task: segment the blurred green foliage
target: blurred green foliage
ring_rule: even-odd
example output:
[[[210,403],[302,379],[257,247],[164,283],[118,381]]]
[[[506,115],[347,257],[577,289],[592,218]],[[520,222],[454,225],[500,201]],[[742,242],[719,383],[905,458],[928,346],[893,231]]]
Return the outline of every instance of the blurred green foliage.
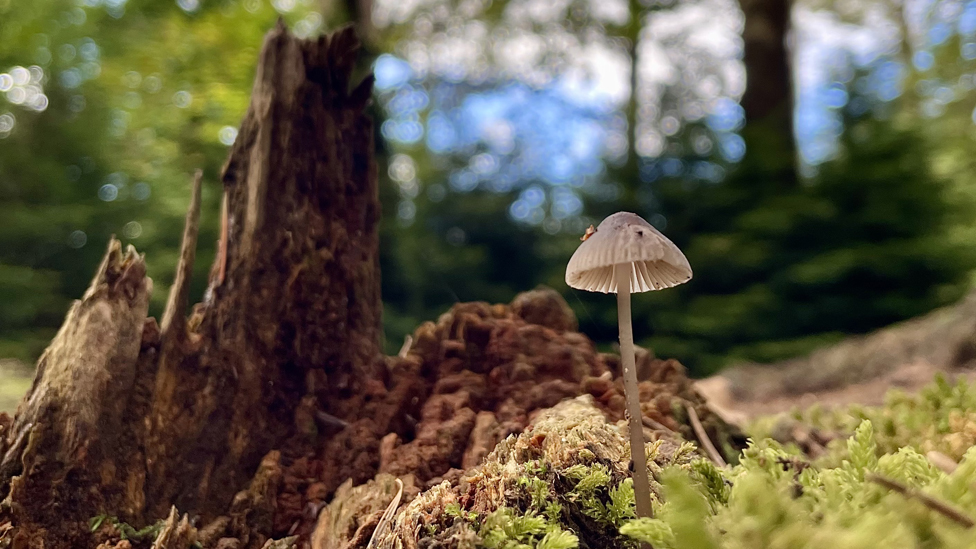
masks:
[[[976,264],[976,251],[963,239],[952,236],[953,227],[970,222],[974,213],[971,201],[954,197],[951,181],[932,174],[930,147],[921,133],[867,116],[848,117],[837,158],[821,166],[818,174],[799,184],[784,178],[790,158],[775,154],[775,146],[761,142],[765,137],[760,128],[748,128],[743,134],[752,149],[725,183],[690,187],[679,181],[667,182],[660,194],[669,219],[669,232],[687,255],[696,275],[687,286],[663,296],[661,306],[649,298],[642,308],[647,330],[656,332],[648,342],[659,354],[687,360],[701,371],[712,371],[731,361],[776,361],[800,354],[848,334],[862,333],[930,310],[959,298],[968,286],[968,275]]]
[[[192,172],[201,167],[205,174],[200,245],[192,288],[197,299],[202,295],[214,249],[220,188],[215,181],[226,154],[227,132],[234,133],[247,104],[261,39],[279,15],[267,2],[204,2],[195,14],[184,13],[173,1],[155,0],[80,4],[71,0],[40,0],[28,2],[0,0],[0,72],[16,66],[41,68],[49,106],[41,112],[0,100],[0,113],[9,112],[17,120],[13,132],[0,142],[0,211],[5,221],[0,233],[0,356],[32,361],[41,352],[60,324],[70,300],[82,296],[112,234],[144,251],[154,286],[151,313],[161,312],[174,273]],[[285,19],[299,25],[311,13],[321,25],[321,16],[307,8],[297,9]]]

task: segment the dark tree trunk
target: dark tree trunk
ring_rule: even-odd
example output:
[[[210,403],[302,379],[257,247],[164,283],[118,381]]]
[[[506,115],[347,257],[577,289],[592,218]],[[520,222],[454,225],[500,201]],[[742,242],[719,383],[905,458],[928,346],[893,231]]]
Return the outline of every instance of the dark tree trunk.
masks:
[[[792,117],[793,95],[791,80],[791,65],[786,40],[790,27],[790,0],[741,0],[740,5],[746,19],[743,31],[744,49],[743,61],[745,65],[747,77],[747,86],[741,100],[747,122],[762,121],[775,117],[777,127],[786,135],[792,135]]]
[[[790,52],[787,46],[787,38],[790,28],[791,4],[789,0],[739,0],[745,19],[743,32],[744,48],[744,62],[748,84],[740,102],[745,112],[746,128],[743,133],[747,146],[745,163],[759,166],[768,173],[766,179],[773,179],[778,186],[791,187],[799,181],[796,169],[798,159],[793,124],[793,110],[794,106]]]
[[[263,457],[272,449],[302,446],[315,436],[314,412],[361,392],[362,381],[380,377],[384,369],[379,350],[381,308],[378,259],[378,200],[372,124],[362,111],[371,94],[372,76],[349,92],[358,43],[351,29],[312,41],[296,39],[280,24],[265,38],[250,106],[222,174],[226,200],[226,236],[205,301],[186,319],[186,286],[193,259],[199,203],[199,178],[195,183],[178,275],[160,327],[146,317],[151,286],[143,259],[131,249],[124,254],[115,240],[84,299],[74,305],[60,332],[39,362],[37,377],[8,432],[0,469],[6,516],[18,526],[21,540],[44,539],[47,547],[83,546],[89,519],[105,511],[135,523],[166,516],[171,505],[209,518],[227,511],[236,492],[246,488]]]

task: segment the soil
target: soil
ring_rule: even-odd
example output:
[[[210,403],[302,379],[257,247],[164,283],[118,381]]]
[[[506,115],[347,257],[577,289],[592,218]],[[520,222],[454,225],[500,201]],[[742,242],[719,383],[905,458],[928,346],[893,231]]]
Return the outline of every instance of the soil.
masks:
[[[766,398],[739,400],[733,395],[728,378],[720,375],[697,381],[694,385],[696,391],[708,401],[710,408],[726,420],[739,425],[753,418],[807,408],[815,404],[828,408],[838,408],[855,404],[869,406],[880,406],[891,389],[899,389],[908,393],[916,393],[931,382],[936,375],[941,373],[952,379],[962,378],[976,383],[976,373],[970,370],[949,372],[929,364],[918,363],[903,365],[891,373],[871,380],[832,389],[796,394],[782,388],[770,392]]]
[[[888,391],[895,388],[911,393],[917,392],[938,374],[951,378],[976,379],[976,292],[955,304],[869,334],[851,337],[834,345],[816,351],[807,356],[769,365],[748,364],[727,369],[719,375],[695,382],[695,390],[709,402],[709,406],[727,421],[737,424],[757,416],[780,413],[817,404],[828,407],[836,407],[854,404],[881,405]]]

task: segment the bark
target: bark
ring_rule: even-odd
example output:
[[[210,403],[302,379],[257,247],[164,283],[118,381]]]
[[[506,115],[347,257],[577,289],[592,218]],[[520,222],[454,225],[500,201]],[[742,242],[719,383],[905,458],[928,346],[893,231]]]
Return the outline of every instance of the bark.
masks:
[[[787,38],[790,28],[790,0],[741,0],[740,5],[745,17],[743,33],[744,49],[743,56],[747,77],[747,86],[741,100],[747,122],[763,121],[775,116],[775,127],[792,140],[792,118],[793,96],[790,56],[787,47]]]
[[[86,295],[72,307],[59,334],[39,361],[35,382],[9,429],[0,466],[0,485],[6,499],[2,516],[18,527],[16,537],[34,546],[73,547],[88,545],[87,521],[104,511],[137,524],[170,515],[172,505],[204,519],[226,512],[237,492],[247,487],[262,459],[272,450],[298,448],[314,440],[316,429],[305,420],[311,409],[326,409],[360,391],[362,380],[382,378],[379,344],[381,306],[377,252],[379,207],[371,121],[362,113],[372,88],[372,76],[350,91],[350,79],[359,43],[350,29],[312,41],[296,39],[280,24],[265,37],[251,102],[221,177],[227,199],[226,238],[205,300],[186,319],[187,291],[196,241],[200,180],[196,179],[176,280],[160,327],[146,317],[151,287],[142,257],[114,240]],[[168,532],[183,540],[185,529],[172,514]]]
[[[745,19],[743,33],[744,49],[743,60],[746,72],[747,86],[740,103],[745,112],[746,126],[742,133],[747,149],[743,164],[751,166],[751,172],[764,173],[763,180],[773,188],[791,188],[798,184],[797,164],[798,160],[793,123],[793,92],[790,54],[787,43],[790,26],[790,0],[739,0]]]
[[[280,25],[265,40],[249,108],[221,177],[228,196],[226,275],[197,314],[192,333],[163,334],[148,443],[149,481],[146,491],[150,506],[174,504],[206,514],[220,512],[267,452],[296,434],[295,411],[307,396],[316,408],[355,389],[355,382],[375,376],[379,358],[380,308],[377,225],[379,209],[371,123],[361,112],[371,92],[371,76],[349,94],[349,80],[358,45],[351,30],[312,42],[295,39]]]
[[[139,405],[139,374],[146,361],[140,359],[143,334],[151,334],[153,329],[144,330],[151,288],[143,258],[131,247],[123,254],[119,241],[113,240],[101,265],[84,297],[73,304],[61,329],[39,360],[34,383],[21,405],[11,428],[0,469],[6,509],[24,525],[38,524],[38,529],[28,527],[22,537],[31,538],[43,536],[43,527],[57,528],[62,523],[84,523],[104,506],[119,503],[126,486],[113,479],[128,464],[130,427],[124,420],[127,411]],[[66,545],[71,546],[81,534],[69,526],[58,538]]]

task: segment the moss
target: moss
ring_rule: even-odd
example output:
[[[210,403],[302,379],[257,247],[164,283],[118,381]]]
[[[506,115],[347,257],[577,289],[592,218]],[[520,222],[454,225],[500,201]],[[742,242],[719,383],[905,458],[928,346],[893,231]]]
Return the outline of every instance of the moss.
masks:
[[[909,447],[922,454],[932,451],[941,452],[956,460],[960,459],[970,447],[976,445],[976,385],[961,379],[953,383],[940,374],[916,395],[910,395],[898,389],[890,390],[883,405],[875,408],[856,405],[834,409],[829,409],[816,405],[810,408],[776,416],[758,419],[746,428],[755,441],[770,437],[785,438],[778,433],[787,425],[800,425],[830,434],[854,434],[865,419],[869,420],[874,432],[875,452],[877,456],[896,453],[902,448]],[[851,459],[850,451],[844,451],[846,437],[841,437],[828,445],[828,452],[817,460],[823,466],[838,466],[842,460]],[[799,453],[799,448],[792,448],[794,452]]]
[[[478,533],[481,540],[480,544],[489,549],[570,549],[578,547],[579,543],[577,536],[563,529],[548,517],[537,515],[534,511],[522,512],[507,507],[503,507],[487,515]]]
[[[116,517],[102,514],[91,518],[89,522],[90,530],[94,533],[104,526],[109,525],[113,527],[118,533],[118,539],[122,540],[141,541],[146,541],[151,542],[155,540],[166,523],[163,519],[139,529],[121,521]]]
[[[654,519],[636,519],[624,424],[610,424],[583,398],[564,402],[536,419],[533,429],[500,442],[482,466],[473,470],[458,484],[443,483],[421,494],[400,513],[388,544],[382,540],[376,547],[394,547],[392,539],[420,538],[420,546],[454,548],[555,549],[586,548],[635,549],[640,541],[650,543],[655,549],[858,548],[962,549],[976,547],[976,528],[965,528],[965,521],[976,516],[976,447],[958,453],[959,465],[950,475],[930,464],[922,451],[968,435],[967,408],[976,409],[975,387],[937,382],[916,398],[893,395],[885,407],[814,412],[824,428],[844,427],[850,435],[832,443],[818,459],[809,459],[796,446],[765,438],[752,440],[733,468],[719,468],[702,457],[692,443],[659,440],[644,447],[654,479]]]
[[[468,543],[481,547],[510,549],[528,547],[555,549],[576,547],[635,548],[637,538],[622,534],[620,530],[635,520],[634,492],[629,470],[630,454],[624,423],[608,423],[589,396],[563,402],[539,416],[530,429],[518,436],[511,436],[499,443],[481,466],[471,471],[456,486],[446,482],[420,495],[398,514],[390,539],[379,540],[377,547],[396,546],[392,540],[415,536],[419,543],[444,547],[461,547]],[[723,500],[727,488],[722,473],[705,462],[692,443],[660,440],[645,447],[651,473],[656,477],[672,469],[680,471],[694,488],[707,507]],[[654,481],[655,509],[662,512],[666,507],[661,498],[666,486]],[[470,537],[462,543],[462,532]]]

